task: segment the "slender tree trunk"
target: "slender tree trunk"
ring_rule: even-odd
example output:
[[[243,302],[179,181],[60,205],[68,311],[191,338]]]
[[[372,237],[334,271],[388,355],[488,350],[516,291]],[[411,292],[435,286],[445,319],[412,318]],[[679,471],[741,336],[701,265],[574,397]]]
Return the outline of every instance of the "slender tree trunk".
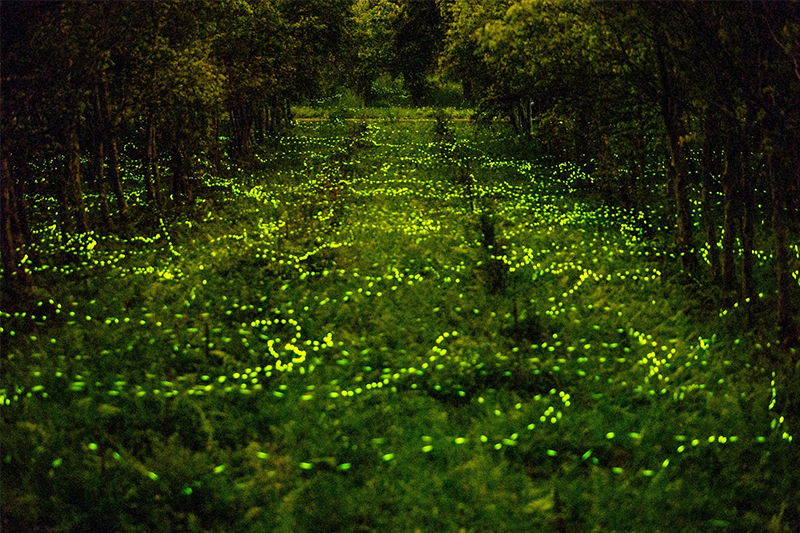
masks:
[[[724,215],[722,245],[722,282],[723,290],[727,293],[733,291],[735,287],[736,278],[734,254],[734,250],[736,243],[736,224],[738,212],[738,185],[740,181],[736,173],[741,167],[738,146],[734,144],[727,147],[725,157],[725,167],[721,176],[724,198]]]
[[[661,87],[661,109],[667,135],[670,157],[670,162],[673,169],[673,185],[676,203],[677,227],[677,247],[684,269],[692,275],[696,270],[696,262],[692,240],[692,229],[691,210],[687,192],[687,167],[684,149],[680,143],[681,131],[679,124],[679,116],[678,103],[673,91],[672,82],[668,74],[663,49],[663,35],[658,35],[656,41],[656,49]]]
[[[160,204],[157,200],[155,185],[154,167],[156,166],[155,141],[155,124],[154,115],[151,111],[148,118],[147,133],[147,145],[145,155],[144,170],[146,198],[147,202],[155,205],[156,210],[160,211]]]
[[[179,113],[172,133],[171,152],[172,188],[173,201],[179,204],[190,202],[191,199],[185,165],[185,158],[181,129],[184,127],[182,117]]]
[[[77,126],[77,118],[70,121],[67,133],[67,173],[64,185],[64,206],[68,214],[66,218],[74,220],[78,233],[84,233],[90,231],[82,191],[80,175],[80,155]]]
[[[754,220],[756,216],[756,210],[753,186],[746,177],[744,172],[740,171],[741,181],[740,185],[742,194],[741,197],[742,205],[741,228],[742,254],[742,269],[741,300],[745,302],[754,298],[753,261]]]
[[[104,228],[110,228],[111,224],[111,218],[107,195],[107,186],[105,168],[105,162],[103,132],[103,122],[99,95],[100,91],[98,87],[95,92],[95,109],[96,115],[92,129],[93,150],[92,157],[92,162],[95,185],[98,195],[98,201]]]
[[[122,226],[127,226],[128,207],[122,186],[119,162],[118,144],[115,129],[111,117],[111,112],[108,94],[108,83],[105,78],[100,85],[100,110],[103,122],[103,137],[108,159],[108,171],[107,175],[109,184],[116,197],[116,205],[120,218]]]
[[[19,212],[24,209],[24,203],[21,198],[16,197],[16,191],[13,185],[15,180],[10,173],[10,168],[6,157],[2,157],[2,179],[0,179],[0,237],[0,253],[4,275],[4,289],[11,289],[10,294],[17,296],[22,288],[29,287],[32,283],[30,271],[20,267],[19,263],[25,254],[24,239],[20,222]]]
[[[785,347],[798,347],[798,328],[795,322],[791,297],[791,272],[789,266],[789,252],[787,244],[786,205],[785,186],[786,180],[773,169],[772,156],[768,154],[767,163],[774,207],[772,220],[776,243],[775,247],[776,271],[778,286],[778,322],[781,345]],[[793,159],[795,179],[800,178],[800,161],[796,155],[791,155],[789,159]],[[800,149],[795,142],[794,144],[795,149]],[[784,172],[779,166],[779,172]]]
[[[27,215],[26,190],[25,183],[33,183],[33,178],[29,163],[25,162],[19,169],[21,175],[21,179],[10,179],[14,188],[13,194],[14,202],[14,212],[17,218],[23,238],[23,243],[33,243],[33,237]],[[36,255],[32,254],[35,262],[36,260]],[[3,176],[8,176],[4,172]]]
[[[710,109],[706,113],[704,143],[702,158],[701,162],[703,170],[701,197],[701,207],[704,221],[706,240],[709,247],[709,258],[711,269],[711,276],[712,284],[717,285],[720,280],[721,267],[720,262],[720,253],[717,241],[717,227],[713,217],[710,197],[711,193],[710,186],[715,176],[719,175],[721,170],[719,160],[720,155],[719,126],[717,118]]]
[[[155,115],[152,111],[148,121],[148,132],[146,158],[146,178],[152,182],[153,198],[156,209],[160,212],[162,208],[163,204],[161,193],[161,180],[158,156],[157,137],[157,133],[155,123]]]

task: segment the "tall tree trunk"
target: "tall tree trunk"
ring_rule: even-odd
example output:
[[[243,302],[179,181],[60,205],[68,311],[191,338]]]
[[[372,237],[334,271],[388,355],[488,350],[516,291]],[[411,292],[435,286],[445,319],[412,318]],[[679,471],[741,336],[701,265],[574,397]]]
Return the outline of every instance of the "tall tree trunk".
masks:
[[[753,185],[747,178],[745,173],[740,170],[740,174],[741,180],[740,184],[742,207],[741,225],[742,259],[741,301],[745,302],[754,298],[753,261],[754,220],[757,216],[754,195]]]
[[[95,107],[96,119],[92,128],[92,140],[93,144],[92,159],[93,172],[98,198],[104,228],[110,228],[111,224],[111,218],[107,195],[107,184],[106,180],[103,129],[104,129],[100,102],[99,89],[98,87],[95,92]]]
[[[64,207],[69,214],[65,218],[74,220],[78,233],[84,233],[89,231],[89,226],[82,191],[80,175],[80,155],[77,126],[77,119],[71,119],[67,133],[67,152],[66,156],[67,166],[67,172],[64,184]]]
[[[180,113],[173,128],[171,143],[171,161],[170,161],[172,173],[172,193],[174,202],[180,204],[186,203],[191,201],[185,164],[186,164],[181,129],[183,126],[183,121]]]
[[[668,140],[670,163],[673,168],[673,186],[676,204],[677,226],[677,247],[684,269],[691,274],[696,273],[696,259],[693,248],[691,210],[687,190],[687,169],[685,153],[680,141],[682,131],[679,124],[680,113],[678,107],[678,102],[672,86],[672,82],[667,71],[663,48],[663,35],[659,34],[656,39],[656,49],[661,87],[661,109]]]
[[[741,169],[740,156],[737,143],[731,143],[726,147],[725,164],[721,178],[724,197],[724,215],[722,245],[722,282],[723,290],[727,293],[735,290],[736,274],[735,269],[734,250],[736,243],[736,224],[738,212],[738,188],[740,181],[736,173]]]
[[[32,282],[30,271],[20,266],[20,262],[25,255],[25,243],[20,221],[19,212],[24,209],[23,199],[16,197],[16,191],[14,186],[15,178],[11,175],[7,157],[2,157],[2,179],[0,179],[0,232],[0,254],[2,261],[4,276],[3,289],[11,289],[10,293],[14,296],[19,296],[20,289],[31,286]]]
[[[155,115],[152,111],[148,121],[148,132],[146,158],[145,167],[146,165],[146,179],[151,183],[153,199],[157,211],[161,211],[163,204],[161,194],[161,181],[158,157],[157,140],[155,122]]]
[[[155,145],[155,122],[154,115],[151,111],[148,118],[146,147],[144,169],[146,200],[149,204],[155,204],[156,210],[160,211],[160,202],[158,202],[155,187],[155,183],[154,168],[157,164],[156,160]]]
[[[778,286],[778,322],[780,339],[782,347],[798,347],[798,328],[795,322],[791,297],[791,272],[789,266],[789,252],[787,244],[786,205],[785,191],[787,182],[783,177],[784,169],[780,166],[774,170],[772,163],[772,154],[766,157],[772,192],[773,205],[773,215],[772,220],[776,243],[775,245],[776,271]],[[795,174],[794,179],[800,178],[800,158],[796,155],[787,156],[794,161],[792,167],[787,167]],[[794,149],[800,149],[799,143],[794,143]]]
[[[718,119],[712,110],[706,110],[703,152],[701,162],[703,170],[701,198],[701,207],[704,221],[706,240],[709,250],[709,260],[711,268],[711,276],[712,284],[716,285],[719,283],[721,270],[719,249],[717,241],[717,228],[714,220],[710,197],[711,187],[714,177],[719,175],[721,171],[719,157],[720,157],[719,126]]]
[[[127,226],[128,207],[126,199],[123,191],[120,170],[117,136],[111,116],[110,102],[108,96],[108,81],[104,78],[99,89],[100,101],[100,111],[103,122],[103,137],[108,159],[108,171],[107,175],[109,184],[116,197],[116,206],[119,214],[122,227]]]

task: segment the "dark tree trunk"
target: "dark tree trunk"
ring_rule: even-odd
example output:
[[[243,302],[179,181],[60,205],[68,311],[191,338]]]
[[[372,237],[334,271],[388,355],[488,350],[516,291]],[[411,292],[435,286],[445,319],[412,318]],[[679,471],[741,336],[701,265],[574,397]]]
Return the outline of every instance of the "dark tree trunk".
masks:
[[[656,49],[661,87],[661,109],[668,140],[670,163],[673,169],[673,186],[676,203],[677,227],[677,247],[684,269],[692,275],[696,270],[696,261],[692,241],[692,229],[691,210],[687,190],[687,167],[684,149],[680,143],[681,131],[679,123],[680,116],[677,98],[673,91],[672,82],[668,74],[663,51],[663,35],[659,35],[656,40]]]
[[[711,280],[714,285],[719,284],[721,271],[719,247],[717,241],[717,228],[710,202],[711,186],[714,180],[714,176],[719,176],[721,171],[720,159],[719,126],[718,118],[712,110],[707,110],[705,120],[705,127],[703,152],[701,162],[703,171],[701,197],[701,207],[704,221],[706,240],[709,247],[709,259],[711,270]]]
[[[751,301],[754,295],[753,264],[753,254],[754,220],[757,215],[755,206],[753,184],[749,182],[744,172],[740,171],[741,181],[741,194],[742,205],[741,228],[742,254],[742,267],[741,302]]]
[[[739,210],[740,204],[739,193],[741,165],[741,155],[738,137],[735,133],[735,126],[730,125],[728,130],[733,132],[726,147],[724,168],[721,177],[724,199],[724,214],[722,248],[722,284],[724,292],[729,293],[735,290],[736,282],[736,269],[734,256],[736,244],[737,224],[740,215]]]
[[[25,254],[25,242],[20,221],[20,212],[25,210],[23,199],[17,197],[14,185],[15,179],[11,175],[7,157],[2,157],[2,179],[0,179],[0,226],[2,233],[0,237],[0,254],[2,261],[4,276],[4,289],[10,289],[10,294],[18,296],[21,289],[31,286],[32,282],[30,271],[19,265]]]
[[[147,201],[155,206],[157,211],[161,211],[160,184],[160,178],[158,168],[158,160],[156,138],[155,116],[152,111],[148,120],[146,157],[145,162],[145,185]]]
[[[111,113],[110,104],[108,96],[108,82],[104,79],[100,86],[99,92],[100,100],[100,112],[103,124],[103,140],[108,160],[108,182],[116,197],[116,206],[119,214],[122,227],[127,226],[128,207],[122,186],[119,161],[118,144],[115,128],[111,118]]]
[[[171,160],[170,160],[172,175],[172,191],[173,201],[178,204],[191,202],[191,195],[189,190],[184,149],[182,139],[182,133],[178,130],[182,127],[182,122],[179,117],[173,130],[171,142]]]
[[[99,87],[95,93],[95,105],[96,119],[92,128],[92,139],[93,143],[92,164],[95,183],[94,183],[98,196],[98,201],[104,228],[110,228],[111,222],[111,218],[107,195],[107,186],[105,168],[105,164],[103,132],[103,124],[99,93],[100,93]]]
[[[64,183],[64,195],[63,206],[65,210],[65,220],[73,220],[78,233],[84,233],[90,231],[82,192],[80,172],[80,155],[77,126],[77,120],[73,118],[70,122],[67,133],[66,175]]]
[[[772,220],[776,243],[775,245],[776,273],[778,285],[778,322],[781,345],[785,347],[798,347],[798,328],[795,322],[791,297],[791,271],[789,267],[789,251],[787,243],[786,207],[787,207],[785,191],[787,182],[783,177],[784,168],[773,169],[772,156],[768,154],[767,159],[768,170],[772,192],[773,206],[773,215]],[[794,173],[794,180],[800,176],[800,161],[797,155],[790,155],[789,158],[794,160],[793,168],[789,167]],[[800,149],[795,142],[795,149]]]

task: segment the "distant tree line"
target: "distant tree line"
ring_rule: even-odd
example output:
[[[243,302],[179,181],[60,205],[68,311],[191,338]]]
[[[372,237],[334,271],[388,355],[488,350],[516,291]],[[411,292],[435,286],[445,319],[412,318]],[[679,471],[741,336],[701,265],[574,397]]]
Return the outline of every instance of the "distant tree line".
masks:
[[[775,266],[780,332],[784,345],[797,345],[796,306],[798,283],[792,276],[800,213],[800,6],[797,2],[563,2],[552,0],[200,0],[189,2],[2,2],[2,191],[0,208],[4,280],[23,288],[32,281],[20,262],[32,240],[27,205],[40,193],[58,200],[54,221],[64,238],[94,229],[124,233],[131,220],[130,190],[144,190],[144,202],[135,206],[157,214],[192,201],[191,178],[205,169],[218,176],[224,164],[291,123],[291,104],[348,87],[370,104],[379,76],[401,77],[415,105],[425,102],[428,75],[435,70],[461,82],[466,97],[484,117],[506,119],[521,134],[531,132],[544,150],[591,173],[598,192],[631,208],[643,209],[665,182],[647,170],[661,162],[669,178],[666,187],[674,202],[676,254],[686,275],[720,291],[723,300],[754,301],[753,257],[758,218],[767,215],[770,230],[765,242]],[[122,168],[119,151],[130,143],[136,168]],[[700,205],[701,220],[693,220],[693,205]]]

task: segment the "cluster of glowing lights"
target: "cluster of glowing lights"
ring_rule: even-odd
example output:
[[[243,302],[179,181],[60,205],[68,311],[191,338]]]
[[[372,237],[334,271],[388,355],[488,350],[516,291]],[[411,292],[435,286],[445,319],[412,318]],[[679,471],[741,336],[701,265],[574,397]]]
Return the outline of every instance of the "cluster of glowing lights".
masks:
[[[356,247],[368,234],[383,235],[392,232],[436,242],[450,231],[447,207],[454,193],[446,186],[415,178],[409,166],[423,169],[438,164],[426,143],[394,144],[381,140],[379,128],[370,132],[372,147],[405,151],[396,164],[383,164],[368,175],[339,181],[352,197],[438,205],[438,211],[374,210],[359,214],[360,225],[333,231],[333,239],[302,250],[275,250],[276,236],[290,224],[283,220],[259,222],[259,232],[215,238],[251,244],[254,257],[294,269],[294,277],[279,288],[283,291],[301,290],[317,276],[330,277],[332,289],[315,296],[315,308],[296,302],[282,308],[258,307],[261,317],[241,323],[236,332],[248,354],[258,356],[261,363],[219,375],[179,376],[170,381],[148,373],[146,384],[119,380],[109,383],[93,380],[89,371],[60,369],[53,372],[75,395],[99,390],[108,397],[135,398],[158,396],[265,393],[282,402],[298,396],[300,401],[356,401],[361,396],[422,389],[429,382],[436,391],[446,390],[438,376],[453,367],[471,368],[485,363],[477,358],[463,359],[450,345],[466,334],[455,330],[444,331],[432,339],[430,350],[405,367],[376,369],[362,362],[370,354],[332,331],[317,339],[303,338],[304,323],[326,306],[328,310],[364,297],[376,299],[413,291],[457,291],[469,268],[463,264],[425,264],[403,269],[398,261],[372,265],[385,273],[375,275],[331,267],[318,272],[306,268],[304,262],[341,247]],[[603,381],[635,395],[660,396],[677,403],[692,395],[714,395],[703,383],[678,382],[677,375],[693,365],[706,366],[712,341],[700,337],[696,346],[673,339],[663,342],[630,326],[631,316],[643,307],[641,302],[579,306],[570,304],[568,299],[605,288],[615,294],[622,290],[635,294],[638,288],[661,280],[659,268],[642,263],[642,256],[650,257],[637,225],[623,223],[620,241],[598,234],[559,248],[554,239],[594,218],[605,220],[623,215],[593,213],[587,205],[577,203],[572,211],[561,209],[519,186],[504,183],[479,186],[480,197],[500,197],[498,212],[508,220],[523,219],[507,228],[508,248],[490,257],[505,262],[509,273],[520,275],[533,284],[559,286],[558,292],[541,301],[530,299],[531,305],[541,305],[541,316],[582,327],[586,335],[569,343],[557,334],[525,346],[525,362],[533,373],[569,373],[576,381]],[[84,269],[101,268],[158,282],[179,282],[204,269],[183,263],[184,249],[175,242],[162,219],[159,232],[149,238],[139,237],[125,241],[87,233],[76,243],[87,256],[77,266],[37,268],[65,278]],[[491,416],[513,419],[520,427],[505,435],[451,436],[445,443],[423,435],[421,451],[428,454],[439,446],[487,446],[495,450],[520,445],[527,433],[556,424],[569,415],[573,400],[572,392],[553,388],[546,395],[536,394],[531,402],[541,405],[537,415],[521,421],[519,413],[528,406],[516,402],[511,410],[489,405],[484,394],[468,399],[485,407]],[[187,336],[201,336],[202,328],[183,325],[184,316],[151,310],[139,318],[91,315],[88,310],[94,302],[83,305],[47,300],[47,307],[55,315],[68,315],[67,325],[137,329],[154,344],[183,326]],[[275,191],[264,185],[234,189],[236,194],[277,210],[290,200],[318,193],[323,176]],[[658,467],[666,468],[675,457],[702,446],[735,444],[743,439],[735,435],[674,436],[677,444],[671,457],[657,458],[652,468],[638,470],[641,476],[652,476]],[[306,156],[304,166],[313,172],[319,148],[336,149],[335,141],[318,137],[298,136],[278,141],[288,157]],[[13,385],[0,389],[0,407],[35,398],[48,399],[41,369],[33,369],[29,386]],[[307,376],[324,364],[341,371],[328,386],[289,387],[279,376]],[[528,163],[497,160],[475,153],[471,163],[489,168],[512,168],[524,176],[539,171]],[[65,341],[34,334],[26,336],[26,344],[39,352]],[[14,324],[46,325],[47,314],[14,314]],[[793,441],[784,416],[776,415],[770,423],[785,441]],[[221,347],[234,341],[228,329],[205,346],[227,356]],[[621,326],[604,332],[588,318],[603,313]],[[545,248],[529,246],[530,234],[552,235],[552,245]],[[640,442],[644,435],[634,431],[622,436],[606,432],[606,441],[627,437],[632,442]],[[55,226],[38,231],[43,242],[57,242]],[[466,304],[453,310],[470,318],[483,312]],[[382,447],[379,458],[386,462],[397,461],[397,453]],[[165,250],[166,259],[150,265],[154,247]],[[614,380],[615,365],[621,365],[631,382]],[[505,365],[512,353],[497,353],[492,364]],[[591,449],[582,450],[581,460],[599,463]],[[293,330],[290,340],[281,340],[273,330]],[[776,406],[777,396],[773,372],[770,412]],[[567,167],[556,170],[575,179],[579,169]],[[247,309],[235,303],[224,312],[229,316]],[[457,247],[478,246],[462,237],[454,240]],[[314,469],[314,461],[301,461],[300,469]],[[456,395],[466,397],[466,391],[450,387]],[[16,330],[0,329],[19,340]],[[25,269],[38,270],[24,257]],[[546,456],[557,457],[557,450],[546,449]],[[156,481],[159,474],[146,470],[145,474]],[[352,463],[342,462],[337,468],[348,470]],[[87,443],[87,450],[97,451],[96,443]],[[219,464],[213,473],[222,473],[226,467]],[[51,466],[58,468],[62,460],[56,457]],[[755,253],[757,260],[766,260],[764,253]],[[267,452],[258,452],[259,459],[267,459]],[[48,249],[36,250],[47,257]],[[331,216],[319,218],[325,224]]]

